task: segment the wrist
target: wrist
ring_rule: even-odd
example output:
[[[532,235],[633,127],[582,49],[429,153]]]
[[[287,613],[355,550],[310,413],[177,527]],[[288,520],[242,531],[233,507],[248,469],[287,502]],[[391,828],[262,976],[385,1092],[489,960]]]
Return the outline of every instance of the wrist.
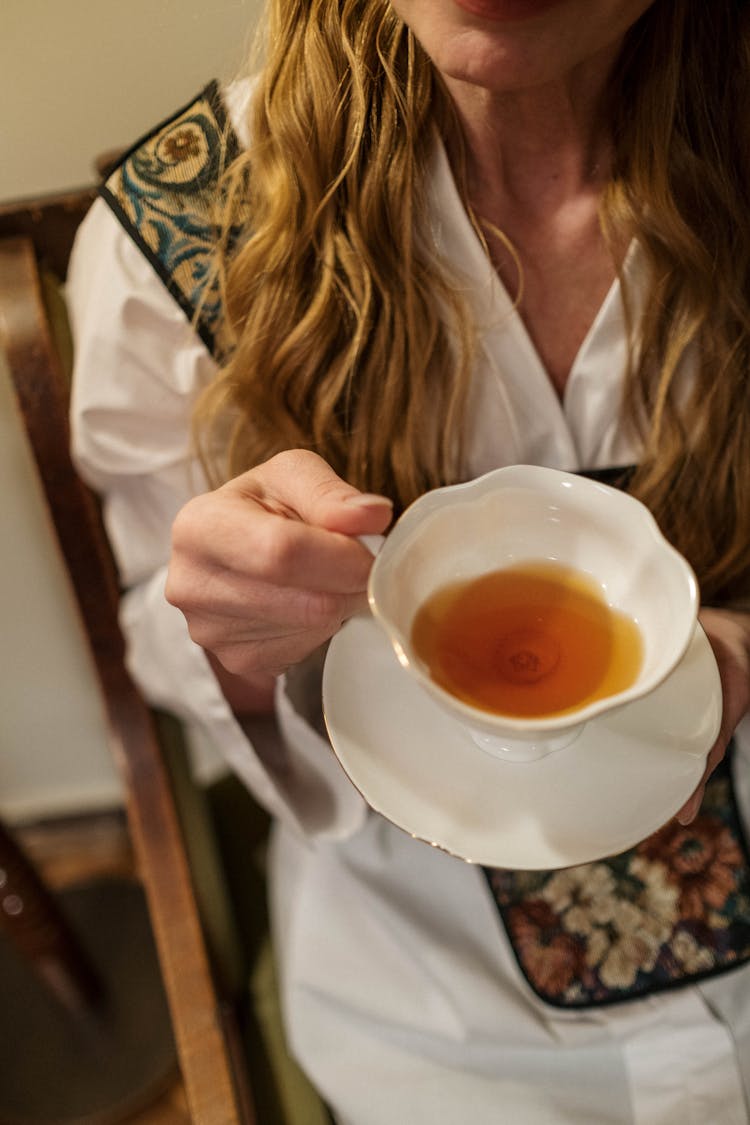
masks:
[[[250,716],[270,713],[273,709],[276,678],[266,673],[261,673],[251,676],[240,676],[228,671],[213,653],[204,649],[210,666],[227,701],[235,714],[239,716]]]

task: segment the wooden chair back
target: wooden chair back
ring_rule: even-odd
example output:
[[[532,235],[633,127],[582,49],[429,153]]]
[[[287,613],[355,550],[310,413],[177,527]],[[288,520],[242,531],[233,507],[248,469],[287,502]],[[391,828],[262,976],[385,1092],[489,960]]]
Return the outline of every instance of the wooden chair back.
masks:
[[[23,423],[33,452],[62,557],[91,649],[106,713],[111,750],[125,782],[129,827],[147,900],[171,1016],[181,1071],[192,1119],[204,1125],[254,1124],[256,1117],[250,1085],[231,1005],[222,993],[199,902],[174,787],[155,717],[128,675],[124,661],[124,647],[117,616],[119,594],[116,570],[103,527],[97,501],[78,476],[68,453],[68,377],[44,298],[44,273],[49,269],[63,281],[76,229],[96,194],[94,188],[0,208],[0,345],[5,351]]]

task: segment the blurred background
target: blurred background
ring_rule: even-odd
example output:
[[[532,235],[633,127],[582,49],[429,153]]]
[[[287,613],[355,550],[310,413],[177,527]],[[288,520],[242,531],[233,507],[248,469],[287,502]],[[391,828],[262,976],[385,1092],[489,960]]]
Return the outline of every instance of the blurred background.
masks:
[[[125,817],[125,792],[111,750],[99,686],[18,403],[22,400],[38,450],[55,419],[43,387],[54,383],[55,357],[67,355],[62,281],[70,234],[98,180],[96,160],[127,148],[198,94],[213,79],[230,79],[250,49],[264,0],[62,0],[0,0],[0,342],[0,433],[0,997],[0,1122],[17,1124],[168,1125],[256,1120],[264,1125],[326,1125],[328,1114],[285,1048],[265,905],[264,865],[267,819],[210,747],[193,744],[188,757],[174,724],[150,739],[125,691],[115,707],[120,734],[135,714],[134,737],[127,738],[132,817]],[[68,511],[54,447],[44,460],[58,510]],[[23,396],[14,394],[10,364]]]
[[[69,0],[55,5],[46,0],[3,0],[0,18],[0,204],[75,188],[94,182],[93,160],[101,153],[126,146],[188,100],[212,78],[229,78],[240,64],[254,31],[262,0],[128,0]],[[83,639],[76,643],[77,627],[71,595],[64,579],[27,447],[16,414],[4,364],[0,354],[0,481],[3,532],[0,538],[0,622],[0,816],[10,824],[96,812],[118,806],[123,798],[117,772],[104,743],[102,716]]]

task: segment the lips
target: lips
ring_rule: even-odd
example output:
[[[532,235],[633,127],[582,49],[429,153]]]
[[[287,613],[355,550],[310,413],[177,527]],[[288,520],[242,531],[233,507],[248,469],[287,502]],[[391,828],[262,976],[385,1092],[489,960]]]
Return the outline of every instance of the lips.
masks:
[[[531,18],[563,1],[561,0],[454,0],[458,7],[471,15],[484,19],[497,22],[505,22],[518,21]]]

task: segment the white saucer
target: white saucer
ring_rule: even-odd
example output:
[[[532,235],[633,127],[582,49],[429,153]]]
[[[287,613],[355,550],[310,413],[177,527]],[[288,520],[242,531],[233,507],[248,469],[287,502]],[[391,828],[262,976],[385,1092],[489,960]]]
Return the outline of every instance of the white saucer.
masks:
[[[699,625],[679,668],[649,696],[587,725],[572,746],[531,763],[502,762],[479,749],[465,731],[441,710],[399,664],[388,639],[371,616],[362,616],[351,619],[330,643],[323,676],[323,708],[332,746],[342,766],[371,807],[408,833],[473,863],[517,869],[544,869],[571,866],[622,852],[654,832],[679,810],[701,779],[707,754],[719,731],[722,699],[718,670],[709,642]]]

